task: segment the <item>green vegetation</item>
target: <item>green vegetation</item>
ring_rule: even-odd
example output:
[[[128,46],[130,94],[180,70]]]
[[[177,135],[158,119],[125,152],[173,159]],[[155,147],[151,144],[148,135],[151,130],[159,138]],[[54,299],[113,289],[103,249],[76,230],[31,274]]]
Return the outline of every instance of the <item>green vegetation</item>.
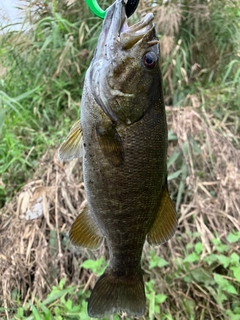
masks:
[[[13,319],[87,319],[87,302],[93,283],[106,266],[108,254],[104,245],[97,253],[74,248],[69,242],[67,233],[84,199],[80,161],[62,164],[57,161],[55,154],[74,121],[79,118],[79,109],[85,73],[91,60],[101,26],[102,21],[93,16],[83,1],[66,0],[36,1],[34,5],[29,0],[26,12],[27,32],[17,31],[0,34],[0,270],[2,285],[0,291],[0,318]],[[138,20],[141,12],[153,11],[157,30],[161,42],[163,82],[169,126],[169,187],[179,213],[179,227],[173,239],[159,248],[152,248],[146,244],[143,257],[143,266],[146,286],[147,308],[144,319],[178,320],[191,319],[221,319],[240,320],[240,199],[240,146],[240,0],[186,1],[140,1],[139,9],[130,20],[134,22]],[[43,207],[42,217],[25,222],[26,209],[32,209],[37,200]],[[106,8],[112,1],[106,0],[100,3],[102,8]],[[113,315],[111,319],[120,319],[120,315]]]
[[[32,23],[30,30],[26,33],[22,32],[13,32],[1,36],[0,60],[3,76],[0,82],[0,126],[3,138],[0,145],[1,154],[0,169],[5,190],[1,189],[1,196],[0,203],[3,205],[7,199],[13,195],[34,172],[36,163],[46,149],[58,145],[69,129],[71,122],[79,117],[79,107],[85,73],[92,56],[101,26],[101,20],[91,14],[85,4],[77,1],[69,1],[73,5],[67,6],[67,1],[61,0],[55,2],[54,7],[47,2],[44,6],[39,5],[37,13],[29,0],[29,19]],[[239,25],[239,7],[231,1],[227,1],[223,6],[221,1],[215,0],[208,5],[198,2],[179,6],[173,2],[169,4],[156,6],[153,10],[156,16],[156,24],[161,40],[163,61],[162,65],[165,95],[167,103],[175,106],[180,105],[188,105],[192,95],[203,96],[215,104],[218,98],[218,110],[219,116],[226,110],[239,111],[240,101],[240,81],[239,40],[240,36]],[[142,5],[142,10],[151,10],[150,3]],[[111,2],[101,5],[106,8]],[[2,123],[3,115],[5,115],[4,126]],[[132,20],[136,20],[135,15]]]
[[[176,259],[174,263],[171,267],[172,275],[167,271],[170,265],[166,260],[157,255],[154,249],[150,249],[149,262],[149,268],[145,271],[148,273],[154,272],[154,277],[146,282],[147,312],[146,318],[151,320],[156,319],[163,319],[165,320],[176,319],[174,315],[176,306],[171,306],[168,302],[170,297],[166,286],[172,286],[173,282],[181,279],[186,287],[193,283],[196,287],[201,287],[203,294],[203,298],[207,294],[213,298],[212,303],[216,303],[221,311],[222,315],[227,319],[238,320],[240,317],[240,304],[238,292],[240,285],[240,270],[239,257],[236,252],[229,254],[230,247],[224,244],[217,238],[213,238],[212,242],[215,248],[210,254],[202,256],[204,248],[201,242],[191,243],[186,248],[185,257]],[[76,286],[66,285],[65,279],[62,279],[57,286],[53,286],[51,291],[43,301],[37,299],[33,302],[26,303],[24,307],[18,307],[16,318],[32,320],[39,319],[49,320],[52,319],[89,319],[87,312],[87,305],[86,300],[89,296],[90,292],[85,290],[84,285],[80,290]],[[195,312],[197,306],[194,300],[191,296],[186,295],[182,292],[178,302],[183,308],[185,319],[196,319]],[[102,274],[106,266],[106,262],[101,258],[97,260],[88,259],[81,264],[82,268],[91,270],[94,274],[98,276]],[[229,233],[227,242],[231,243],[240,241],[240,232],[236,233]],[[156,293],[157,281],[158,277],[162,277],[165,284],[161,293]],[[206,319],[204,309],[202,309],[199,319]],[[192,238],[199,239],[199,234],[191,234]],[[121,319],[117,314],[110,319]],[[224,270],[223,274],[217,273],[220,268]],[[164,312],[161,312],[162,305]]]

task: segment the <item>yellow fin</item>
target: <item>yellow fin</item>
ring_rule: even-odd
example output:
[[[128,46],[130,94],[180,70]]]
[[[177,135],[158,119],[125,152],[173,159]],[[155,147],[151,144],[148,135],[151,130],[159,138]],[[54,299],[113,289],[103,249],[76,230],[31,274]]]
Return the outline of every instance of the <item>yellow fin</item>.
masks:
[[[75,158],[79,158],[82,157],[82,131],[80,123],[80,121],[77,121],[72,127],[66,139],[59,148],[58,155],[60,161],[69,161]]]
[[[101,245],[103,238],[99,231],[99,229],[97,223],[89,212],[88,208],[87,201],[83,204],[82,210],[74,222],[71,228],[70,233],[69,235],[70,239],[74,245],[80,246],[91,249],[96,249]]]
[[[170,197],[167,189],[167,185],[165,185],[162,191],[161,196],[161,201],[159,209],[155,220],[148,234],[147,235],[147,241],[152,245],[159,245],[165,242],[173,236],[177,227],[177,218],[174,204]]]

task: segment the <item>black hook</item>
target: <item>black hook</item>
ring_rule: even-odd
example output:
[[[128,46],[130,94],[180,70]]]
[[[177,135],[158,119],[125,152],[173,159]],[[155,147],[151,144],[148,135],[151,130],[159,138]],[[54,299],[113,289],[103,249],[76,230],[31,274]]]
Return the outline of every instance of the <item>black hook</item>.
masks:
[[[125,8],[127,17],[130,17],[135,11],[138,5],[140,0],[128,0],[128,1]]]

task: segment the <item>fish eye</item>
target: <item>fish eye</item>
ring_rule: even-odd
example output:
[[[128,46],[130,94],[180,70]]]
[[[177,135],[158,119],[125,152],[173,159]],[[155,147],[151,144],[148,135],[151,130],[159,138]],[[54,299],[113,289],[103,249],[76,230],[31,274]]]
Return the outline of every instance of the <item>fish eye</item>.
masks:
[[[153,69],[156,64],[157,60],[157,57],[155,53],[151,51],[152,52],[148,52],[143,56],[143,60],[144,66],[148,68],[149,69]]]

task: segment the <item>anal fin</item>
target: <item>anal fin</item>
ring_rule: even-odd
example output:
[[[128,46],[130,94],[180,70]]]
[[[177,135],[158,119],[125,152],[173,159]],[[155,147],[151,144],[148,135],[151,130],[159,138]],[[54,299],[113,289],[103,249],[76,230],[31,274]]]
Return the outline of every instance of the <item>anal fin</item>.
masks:
[[[147,235],[147,241],[152,245],[159,245],[165,242],[171,238],[174,234],[177,227],[177,218],[174,204],[170,197],[169,192],[168,194],[167,183],[163,188],[161,195],[161,200],[158,212],[155,220],[148,234]]]
[[[69,236],[71,241],[74,245],[80,246],[91,249],[96,249],[101,245],[103,238],[99,231],[98,225],[94,219],[91,215],[88,209],[87,200],[83,205],[82,210],[74,222],[71,228]]]

